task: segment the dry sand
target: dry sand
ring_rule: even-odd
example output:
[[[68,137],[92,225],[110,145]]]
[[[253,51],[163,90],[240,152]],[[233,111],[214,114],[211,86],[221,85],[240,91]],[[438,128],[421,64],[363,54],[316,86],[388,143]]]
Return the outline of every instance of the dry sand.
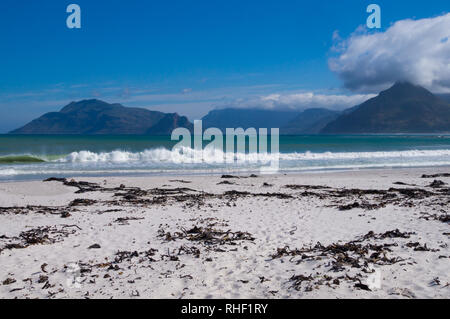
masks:
[[[39,181],[0,183],[0,298],[293,298],[450,298],[449,197],[450,177],[421,178],[422,174],[450,173],[448,168],[424,169],[375,170],[228,178],[217,176],[74,178],[76,187],[64,185],[61,181],[43,182]],[[428,186],[435,180],[443,181],[446,185]],[[78,185],[80,180],[98,184]]]

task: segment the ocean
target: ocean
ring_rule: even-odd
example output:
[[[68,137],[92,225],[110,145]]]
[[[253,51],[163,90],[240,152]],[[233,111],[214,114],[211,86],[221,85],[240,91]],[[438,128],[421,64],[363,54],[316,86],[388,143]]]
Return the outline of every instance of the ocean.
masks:
[[[202,160],[186,160],[195,151],[191,149],[171,150],[176,143],[168,137],[142,136],[73,136],[0,135],[0,181],[36,180],[50,177],[140,175],[214,174],[228,173],[259,172],[262,163],[242,162],[232,164],[220,163]],[[290,172],[410,167],[450,166],[450,135],[340,135],[338,136],[280,136],[279,145],[279,172]]]

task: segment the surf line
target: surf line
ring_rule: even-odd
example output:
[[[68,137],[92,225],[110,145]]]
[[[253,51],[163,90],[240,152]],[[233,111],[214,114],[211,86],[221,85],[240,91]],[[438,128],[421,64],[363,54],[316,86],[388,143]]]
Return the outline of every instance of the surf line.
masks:
[[[234,164],[235,162],[240,163],[247,163],[260,164],[261,173],[266,173],[270,174],[278,172],[279,168],[279,128],[271,128],[270,132],[270,157],[268,150],[268,128],[259,128],[259,131],[251,127],[245,130],[242,128],[225,128],[225,142],[226,150],[224,153],[224,137],[221,129],[212,127],[207,128],[203,133],[203,127],[202,120],[195,120],[193,130],[193,139],[192,141],[191,130],[183,127],[179,127],[173,130],[171,136],[171,141],[180,141],[172,147],[172,151],[179,150],[188,149],[193,151],[181,157],[173,156],[172,160],[177,163],[193,162],[220,163]],[[210,143],[203,148],[203,141]]]

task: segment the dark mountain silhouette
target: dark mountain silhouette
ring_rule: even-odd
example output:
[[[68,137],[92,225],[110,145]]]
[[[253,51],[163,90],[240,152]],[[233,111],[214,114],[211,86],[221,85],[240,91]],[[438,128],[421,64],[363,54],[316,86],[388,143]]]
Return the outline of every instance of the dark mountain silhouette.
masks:
[[[357,107],[351,112],[345,112],[335,120],[326,125],[321,131],[321,133],[328,134],[346,134],[369,133],[437,133],[450,132],[450,104],[422,87],[406,82],[398,82],[394,86],[387,90],[383,91],[377,96],[363,103]]]
[[[139,108],[131,108],[125,107],[119,104],[110,104],[100,100],[93,99],[73,102],[64,107],[60,112],[53,112],[45,114],[39,118],[34,120],[22,127],[11,132],[13,134],[119,134],[142,134],[163,135],[167,134],[177,127],[184,127],[192,129],[192,125],[185,116],[180,116],[176,113],[170,114]]]
[[[317,134],[330,122],[336,119],[342,112],[339,112],[321,108],[311,108],[313,109],[308,109],[302,112],[298,115],[286,125],[280,129],[281,133],[286,135],[305,134]]]
[[[159,122],[147,130],[145,134],[154,135],[171,135],[173,129],[180,127],[188,128],[192,133],[193,129],[193,124],[189,122],[186,116],[181,116],[176,113],[171,113],[165,115]]]
[[[300,113],[297,111],[284,111],[276,110],[254,109],[227,108],[225,109],[219,109],[210,111],[207,115],[202,118],[204,128],[213,127],[220,128],[224,133],[226,128],[236,128],[240,127],[244,129],[252,127],[257,129],[260,128],[279,128],[286,125]]]
[[[257,128],[280,128],[280,134],[286,135],[305,134],[316,134],[331,121],[337,118],[340,113],[338,112],[320,108],[310,109],[303,111],[279,110],[249,109],[244,109],[229,108],[225,109],[211,110],[203,119],[203,128],[216,127],[220,129],[224,132],[226,128],[235,128],[240,127],[246,129],[250,127]]]
[[[446,101],[450,103],[450,93],[447,93],[443,94],[437,94],[437,96]]]

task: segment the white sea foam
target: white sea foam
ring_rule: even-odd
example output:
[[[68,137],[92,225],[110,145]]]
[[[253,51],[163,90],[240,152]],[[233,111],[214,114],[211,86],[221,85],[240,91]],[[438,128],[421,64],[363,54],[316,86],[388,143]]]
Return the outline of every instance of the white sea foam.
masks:
[[[363,152],[331,152],[317,153],[307,152],[301,153],[295,152],[291,153],[267,154],[261,154],[253,153],[249,154],[237,153],[228,154],[218,150],[209,150],[199,151],[189,148],[180,148],[172,150],[161,148],[137,152],[115,151],[98,153],[87,151],[74,152],[61,159],[55,160],[58,162],[71,163],[98,162],[125,163],[129,162],[178,163],[200,163],[204,162],[217,163],[223,162],[224,158],[231,155],[235,160],[260,161],[269,161],[277,158],[288,161],[303,160],[342,160],[365,159],[384,159],[403,158],[407,159],[432,157],[437,158],[445,158],[450,157],[450,150],[417,150],[395,151]]]
[[[19,173],[14,169],[0,169],[0,176],[11,176],[16,175]]]
[[[182,147],[171,150],[162,148],[147,150],[140,152],[133,152],[119,151],[96,153],[88,151],[73,152],[65,157],[57,160],[57,162],[72,163],[76,163],[97,162],[104,163],[108,162],[115,163],[141,162],[146,163],[172,163],[176,164],[183,163],[224,163],[226,158],[230,156],[233,160],[240,161],[246,161],[253,162],[262,161],[266,162],[277,158],[277,154],[263,154],[253,153],[249,154],[239,153],[224,153],[223,151],[213,149],[197,150],[190,148]]]
[[[334,152],[316,153],[309,152],[301,153],[292,153],[280,154],[280,159],[289,160],[320,160],[343,159],[366,159],[389,158],[410,158],[433,157],[446,157],[450,156],[450,150],[409,150],[405,151],[388,151],[366,152],[340,152],[332,153]]]
[[[227,154],[218,150],[209,150],[199,151],[189,148],[181,148],[173,150],[160,148],[136,152],[116,151],[104,152],[79,151],[44,163],[16,164],[0,167],[0,177],[5,178],[27,175],[33,176],[46,175],[79,175],[92,174],[96,175],[125,174],[168,174],[180,172],[198,174],[212,174],[224,172],[240,172],[258,170],[279,157],[281,171],[317,171],[335,169],[354,169],[396,167],[427,167],[450,165],[450,150],[421,150],[364,152],[324,152],[320,153],[306,152],[298,152],[274,154],[237,154],[233,153]],[[226,156],[231,156],[232,159],[238,161],[231,164],[223,161]]]
[[[86,175],[91,176],[128,175],[143,175],[147,174],[154,175],[161,175],[179,173],[181,170],[173,169],[94,169],[90,170],[68,169],[53,169],[43,168],[38,170],[28,169],[14,169],[0,170],[0,176],[4,177],[26,175],[38,176],[43,175],[62,175],[79,176]],[[283,167],[280,171],[318,171],[360,169],[385,168],[398,168],[421,167],[429,167],[450,166],[450,160],[448,161],[426,161],[402,163],[397,162],[392,164],[382,163],[356,164],[317,166],[303,166]],[[182,169],[181,172],[188,174],[207,174],[238,173],[255,172],[259,171],[259,167],[255,168],[247,167],[234,167],[229,169],[223,168],[197,169]]]

